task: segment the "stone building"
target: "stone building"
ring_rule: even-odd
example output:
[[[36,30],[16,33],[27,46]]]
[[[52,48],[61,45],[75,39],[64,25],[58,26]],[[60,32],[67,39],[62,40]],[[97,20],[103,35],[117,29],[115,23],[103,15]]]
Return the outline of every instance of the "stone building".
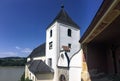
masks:
[[[53,21],[52,22],[48,27],[46,31],[46,63],[49,67],[53,68],[54,72],[54,76],[53,81],[68,81],[69,77],[69,60],[72,56],[73,54],[77,52],[80,48],[79,42],[78,42],[80,38],[80,29],[78,25],[71,19],[65,10],[63,6],[62,6],[60,11]]]

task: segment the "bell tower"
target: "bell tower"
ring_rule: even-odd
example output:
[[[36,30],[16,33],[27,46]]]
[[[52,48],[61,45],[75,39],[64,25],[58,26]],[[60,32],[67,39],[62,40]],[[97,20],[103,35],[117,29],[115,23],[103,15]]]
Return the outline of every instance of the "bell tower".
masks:
[[[52,69],[53,67],[54,73],[54,77],[53,81],[59,81],[58,78],[59,77],[58,74],[58,69],[57,65],[58,63],[58,59],[62,50],[67,50],[67,54],[69,58],[80,49],[80,46],[78,40],[79,42],[80,36],[80,29],[78,25],[71,19],[65,10],[63,5],[62,4],[60,12],[58,14],[52,22],[48,27],[46,30],[46,64],[50,66]]]

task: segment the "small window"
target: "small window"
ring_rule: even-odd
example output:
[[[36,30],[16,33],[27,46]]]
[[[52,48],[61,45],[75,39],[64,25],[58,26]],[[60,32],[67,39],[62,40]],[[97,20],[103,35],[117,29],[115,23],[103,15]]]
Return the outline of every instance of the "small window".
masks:
[[[52,37],[52,30],[50,30],[50,37]]]
[[[34,77],[33,76],[33,81],[34,81]]]
[[[71,37],[71,29],[67,29],[69,30],[67,32],[69,37]]]
[[[31,74],[30,72],[30,77],[29,77],[31,80]]]
[[[53,47],[53,42],[49,42],[49,49],[52,49]]]
[[[64,55],[62,54],[61,53],[61,58],[64,59]]]
[[[48,61],[48,66],[52,67],[52,58],[49,58]]]
[[[68,47],[71,48],[71,44],[69,42]]]

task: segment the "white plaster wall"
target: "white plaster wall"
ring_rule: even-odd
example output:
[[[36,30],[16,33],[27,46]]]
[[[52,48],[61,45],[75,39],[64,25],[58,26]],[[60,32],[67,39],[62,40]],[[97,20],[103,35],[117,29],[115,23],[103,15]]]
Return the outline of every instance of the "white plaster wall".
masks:
[[[71,48],[69,53],[68,51],[68,56],[70,57],[80,49],[79,38],[80,40],[80,30],[70,26],[59,23],[60,25],[60,50],[62,47],[62,45],[68,46],[69,42],[71,44]],[[71,36],[70,38],[67,34],[67,30],[70,29],[72,30]]]
[[[52,80],[36,80],[39,81],[54,81]]]
[[[27,71],[28,75],[26,78],[28,77],[30,80],[35,81],[36,79],[35,75],[28,69],[28,73]]]
[[[45,59],[45,56],[40,56],[42,57],[34,57],[33,60],[42,60],[44,63]]]
[[[48,64],[48,58],[52,58],[53,63],[52,66],[53,69],[56,63],[57,47],[57,23],[56,23],[54,24],[48,29],[47,28],[46,35],[46,64]],[[53,41],[51,42],[53,42],[53,46],[52,44],[53,48],[51,49],[49,49],[49,42]],[[50,30],[52,30],[52,37],[50,37]]]
[[[27,58],[27,62],[28,62],[32,59],[29,58]]]
[[[25,65],[25,78],[29,77],[29,70],[27,65]]]
[[[81,73],[82,69],[78,68],[70,68],[69,73],[69,81],[81,81]]]
[[[80,50],[71,58],[70,63],[70,67],[82,67],[82,56],[83,52],[82,49]]]
[[[33,79],[30,77],[34,76],[32,72],[29,70],[28,65],[26,65],[25,68],[25,78]]]
[[[59,51],[57,50],[59,50],[58,45],[59,47],[59,40],[58,42],[59,38],[59,32],[58,34],[59,30],[58,24],[56,21],[53,25],[46,30],[46,64],[48,64],[48,59],[51,58],[52,58],[52,67],[54,70],[54,77],[53,81],[58,81],[58,75],[57,77],[58,72],[57,68],[57,64]],[[53,42],[53,48],[49,50],[49,42],[53,41],[51,42]],[[52,30],[52,37],[50,37],[50,30]]]
[[[53,74],[37,74],[36,77],[37,77],[37,81],[52,81],[53,79]]]
[[[53,25],[46,30],[46,64],[48,64],[48,59],[51,58],[52,58],[52,67],[54,70],[54,77],[53,81],[59,81],[58,72],[57,63],[58,65],[58,58],[60,55],[60,49],[62,49],[62,45],[68,46],[69,43],[71,43],[72,47],[71,45],[71,49],[69,53],[68,54],[69,58],[70,57],[76,52],[80,49],[79,41],[80,37],[80,30],[67,25],[62,24],[57,22],[56,21]],[[72,31],[72,37],[68,37],[67,32],[68,29],[71,29]],[[51,42],[53,42],[53,49],[49,50],[49,42],[53,41]],[[52,30],[52,37],[50,37],[50,30]]]
[[[59,59],[58,60],[58,66],[63,67],[68,67],[68,61],[66,55],[65,57],[65,52],[61,52],[60,55]],[[63,58],[62,59],[61,54],[63,54]]]
[[[69,81],[81,81],[81,77],[82,65],[82,57],[83,51],[81,50],[73,56],[70,61],[70,65],[69,74]]]
[[[54,81],[52,80],[36,80],[39,81]]]

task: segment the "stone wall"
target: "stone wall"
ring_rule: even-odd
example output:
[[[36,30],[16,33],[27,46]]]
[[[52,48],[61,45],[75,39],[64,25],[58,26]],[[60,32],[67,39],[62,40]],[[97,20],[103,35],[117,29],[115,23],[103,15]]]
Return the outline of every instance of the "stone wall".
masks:
[[[69,69],[67,68],[58,68],[58,75],[59,81],[65,81],[69,81]],[[64,79],[64,77],[65,77],[65,78]],[[63,80],[61,80],[61,79],[62,79]]]

